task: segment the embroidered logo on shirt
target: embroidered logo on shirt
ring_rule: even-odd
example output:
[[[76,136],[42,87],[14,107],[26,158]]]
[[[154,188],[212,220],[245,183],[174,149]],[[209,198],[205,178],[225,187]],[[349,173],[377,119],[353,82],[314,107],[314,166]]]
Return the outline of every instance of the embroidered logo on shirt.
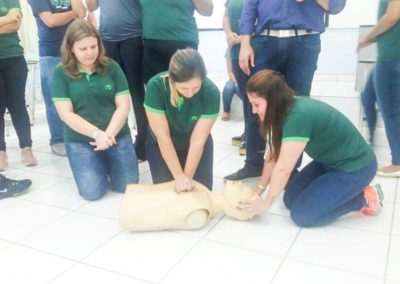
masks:
[[[191,119],[193,121],[197,121],[198,117],[196,116],[192,116]]]
[[[111,84],[107,84],[106,86],[105,84],[105,89],[108,90],[112,90],[112,88]]]
[[[57,8],[60,9],[66,9],[70,7],[71,3],[71,1],[69,0],[50,0],[51,4]]]

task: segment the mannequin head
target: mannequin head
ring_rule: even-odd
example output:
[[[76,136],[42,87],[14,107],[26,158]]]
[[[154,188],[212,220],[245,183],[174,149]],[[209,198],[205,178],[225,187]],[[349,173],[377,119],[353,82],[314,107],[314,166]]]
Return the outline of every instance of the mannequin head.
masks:
[[[247,211],[241,211],[236,209],[240,201],[252,199],[257,193],[253,189],[246,186],[240,181],[226,181],[223,194],[226,201],[226,204],[224,212],[227,216],[240,220],[244,221],[253,218],[255,214],[251,212]]]

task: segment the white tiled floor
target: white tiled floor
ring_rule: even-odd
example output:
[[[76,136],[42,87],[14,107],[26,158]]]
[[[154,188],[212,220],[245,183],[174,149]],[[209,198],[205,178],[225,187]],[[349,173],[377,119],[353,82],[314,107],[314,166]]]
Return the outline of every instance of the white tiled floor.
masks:
[[[83,200],[78,194],[66,159],[50,155],[48,144],[48,132],[43,113],[43,106],[38,105],[36,123],[32,128],[35,153],[39,160],[38,167],[26,168],[21,165],[14,129],[10,129],[10,135],[7,139],[10,168],[4,173],[9,177],[32,179],[33,184],[28,193],[19,197],[0,200],[0,284],[83,283],[159,283],[163,284],[192,283],[266,283],[281,284],[304,283],[310,284],[333,283],[400,284],[400,206],[399,179],[374,179],[381,184],[385,193],[385,207],[381,216],[369,217],[351,214],[328,226],[311,229],[300,229],[292,223],[280,198],[268,213],[247,222],[241,222],[219,215],[199,231],[174,231],[130,233],[117,225],[122,194],[108,193],[101,201],[91,202]],[[238,156],[237,148],[230,145],[230,138],[242,133],[243,125],[239,118],[228,122],[217,121],[213,131],[215,145],[214,190],[219,192],[223,186],[222,177],[242,167],[244,158]],[[313,96],[331,103],[350,117],[354,124],[360,125],[359,115],[360,111],[358,94],[354,92],[354,79],[347,76],[318,76],[313,85]],[[140,164],[141,183],[151,183],[148,164]],[[379,147],[386,153],[378,156],[383,163],[387,160],[387,145],[384,138],[378,137],[383,141]]]

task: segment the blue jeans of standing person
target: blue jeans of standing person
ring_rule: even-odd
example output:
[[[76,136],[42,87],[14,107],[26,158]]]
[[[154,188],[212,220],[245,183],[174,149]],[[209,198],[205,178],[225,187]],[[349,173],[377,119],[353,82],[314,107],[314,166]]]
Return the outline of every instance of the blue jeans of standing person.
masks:
[[[51,92],[51,84],[54,70],[57,65],[61,62],[61,57],[47,56],[43,56],[39,58],[40,67],[41,83],[41,87],[46,108],[47,123],[49,127],[50,133],[50,146],[58,143],[63,143],[63,124],[57,112],[53,102]]]
[[[296,96],[309,96],[314,73],[317,68],[317,63],[320,50],[320,34],[307,35],[282,38],[267,36],[258,36],[254,41],[255,66],[251,71],[252,75],[264,69],[271,69],[280,72],[284,77],[287,83],[295,92]],[[245,164],[248,168],[261,171],[264,162],[263,159],[266,141],[260,135],[258,117],[252,113],[251,104],[248,104],[247,114],[248,118],[246,133],[246,148],[247,154]]]
[[[392,158],[392,165],[400,165],[400,60],[388,60],[386,61],[377,61],[374,72],[374,83],[376,87],[376,95],[379,109],[382,115],[384,121],[386,133],[389,142]]]
[[[152,134],[148,133],[146,144],[146,152],[148,160],[153,181],[154,184],[156,184],[174,180],[173,176],[163,158],[158,144],[153,137]],[[203,153],[193,178],[196,181],[200,182],[210,190],[212,190],[213,182],[213,140],[210,134],[204,146]],[[184,169],[188,153],[188,150],[176,150],[178,158],[182,168]]]
[[[127,184],[138,183],[139,177],[138,164],[131,136],[127,135],[117,139],[117,143],[107,150],[101,151],[94,151],[94,148],[88,143],[66,142],[66,150],[71,169],[80,195],[87,200],[97,200],[104,196],[108,189],[123,193],[125,191]]]
[[[6,108],[8,109],[19,140],[19,146],[21,149],[27,147],[32,147],[31,130],[29,116],[26,108],[25,93],[25,86],[27,78],[27,72],[28,74],[27,65],[24,56],[0,59],[0,151],[6,151],[4,117]]]
[[[283,198],[284,204],[290,211],[290,215],[295,224],[301,227],[312,227],[325,225],[334,221],[340,217],[353,211],[358,211],[366,205],[366,201],[364,197],[364,189],[371,181],[374,177],[377,169],[377,164],[375,156],[372,161],[366,166],[361,169],[350,172],[344,172],[331,169],[316,161],[313,161],[293,177],[286,186]]]
[[[243,100],[243,96],[239,89],[238,84],[232,80],[229,79],[225,84],[224,88],[223,89],[223,97],[222,95],[223,101],[223,111],[229,113],[231,110],[231,103],[234,95],[237,94],[240,99]]]
[[[373,145],[375,129],[376,129],[377,114],[376,105],[377,100],[376,95],[376,91],[374,81],[374,74],[373,76],[374,71],[371,71],[366,82],[363,92],[361,94],[361,99],[363,106],[367,123],[369,130],[370,137],[369,138],[370,144]]]

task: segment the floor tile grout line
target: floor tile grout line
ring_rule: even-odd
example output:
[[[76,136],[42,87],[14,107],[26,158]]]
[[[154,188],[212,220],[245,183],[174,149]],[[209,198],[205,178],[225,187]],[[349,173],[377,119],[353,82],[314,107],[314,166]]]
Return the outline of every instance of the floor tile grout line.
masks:
[[[394,206],[394,208],[392,214],[392,219],[389,237],[387,250],[385,263],[384,282],[385,284],[387,281],[387,277],[390,261],[390,256],[392,241],[394,224],[396,215],[397,209],[399,206]],[[395,201],[397,200],[397,196],[399,193],[399,187],[400,183],[399,182],[399,178],[396,178],[396,187],[394,199]]]
[[[185,236],[198,239],[197,240],[196,242],[193,246],[193,247],[188,250],[166,273],[159,279],[157,283],[160,283],[168,277],[180,263],[182,263],[185,258],[204,240],[208,240],[205,238],[209,233],[209,232],[213,230],[216,226],[224,217],[222,217],[213,225],[209,229],[202,237],[198,238],[197,238],[193,236],[185,235]]]
[[[290,246],[287,250],[275,272],[270,282],[270,284],[272,284],[275,280],[278,274],[285,262],[288,256],[288,255],[293,247],[299,236],[303,230],[302,228],[299,228],[299,230],[296,235]]]

